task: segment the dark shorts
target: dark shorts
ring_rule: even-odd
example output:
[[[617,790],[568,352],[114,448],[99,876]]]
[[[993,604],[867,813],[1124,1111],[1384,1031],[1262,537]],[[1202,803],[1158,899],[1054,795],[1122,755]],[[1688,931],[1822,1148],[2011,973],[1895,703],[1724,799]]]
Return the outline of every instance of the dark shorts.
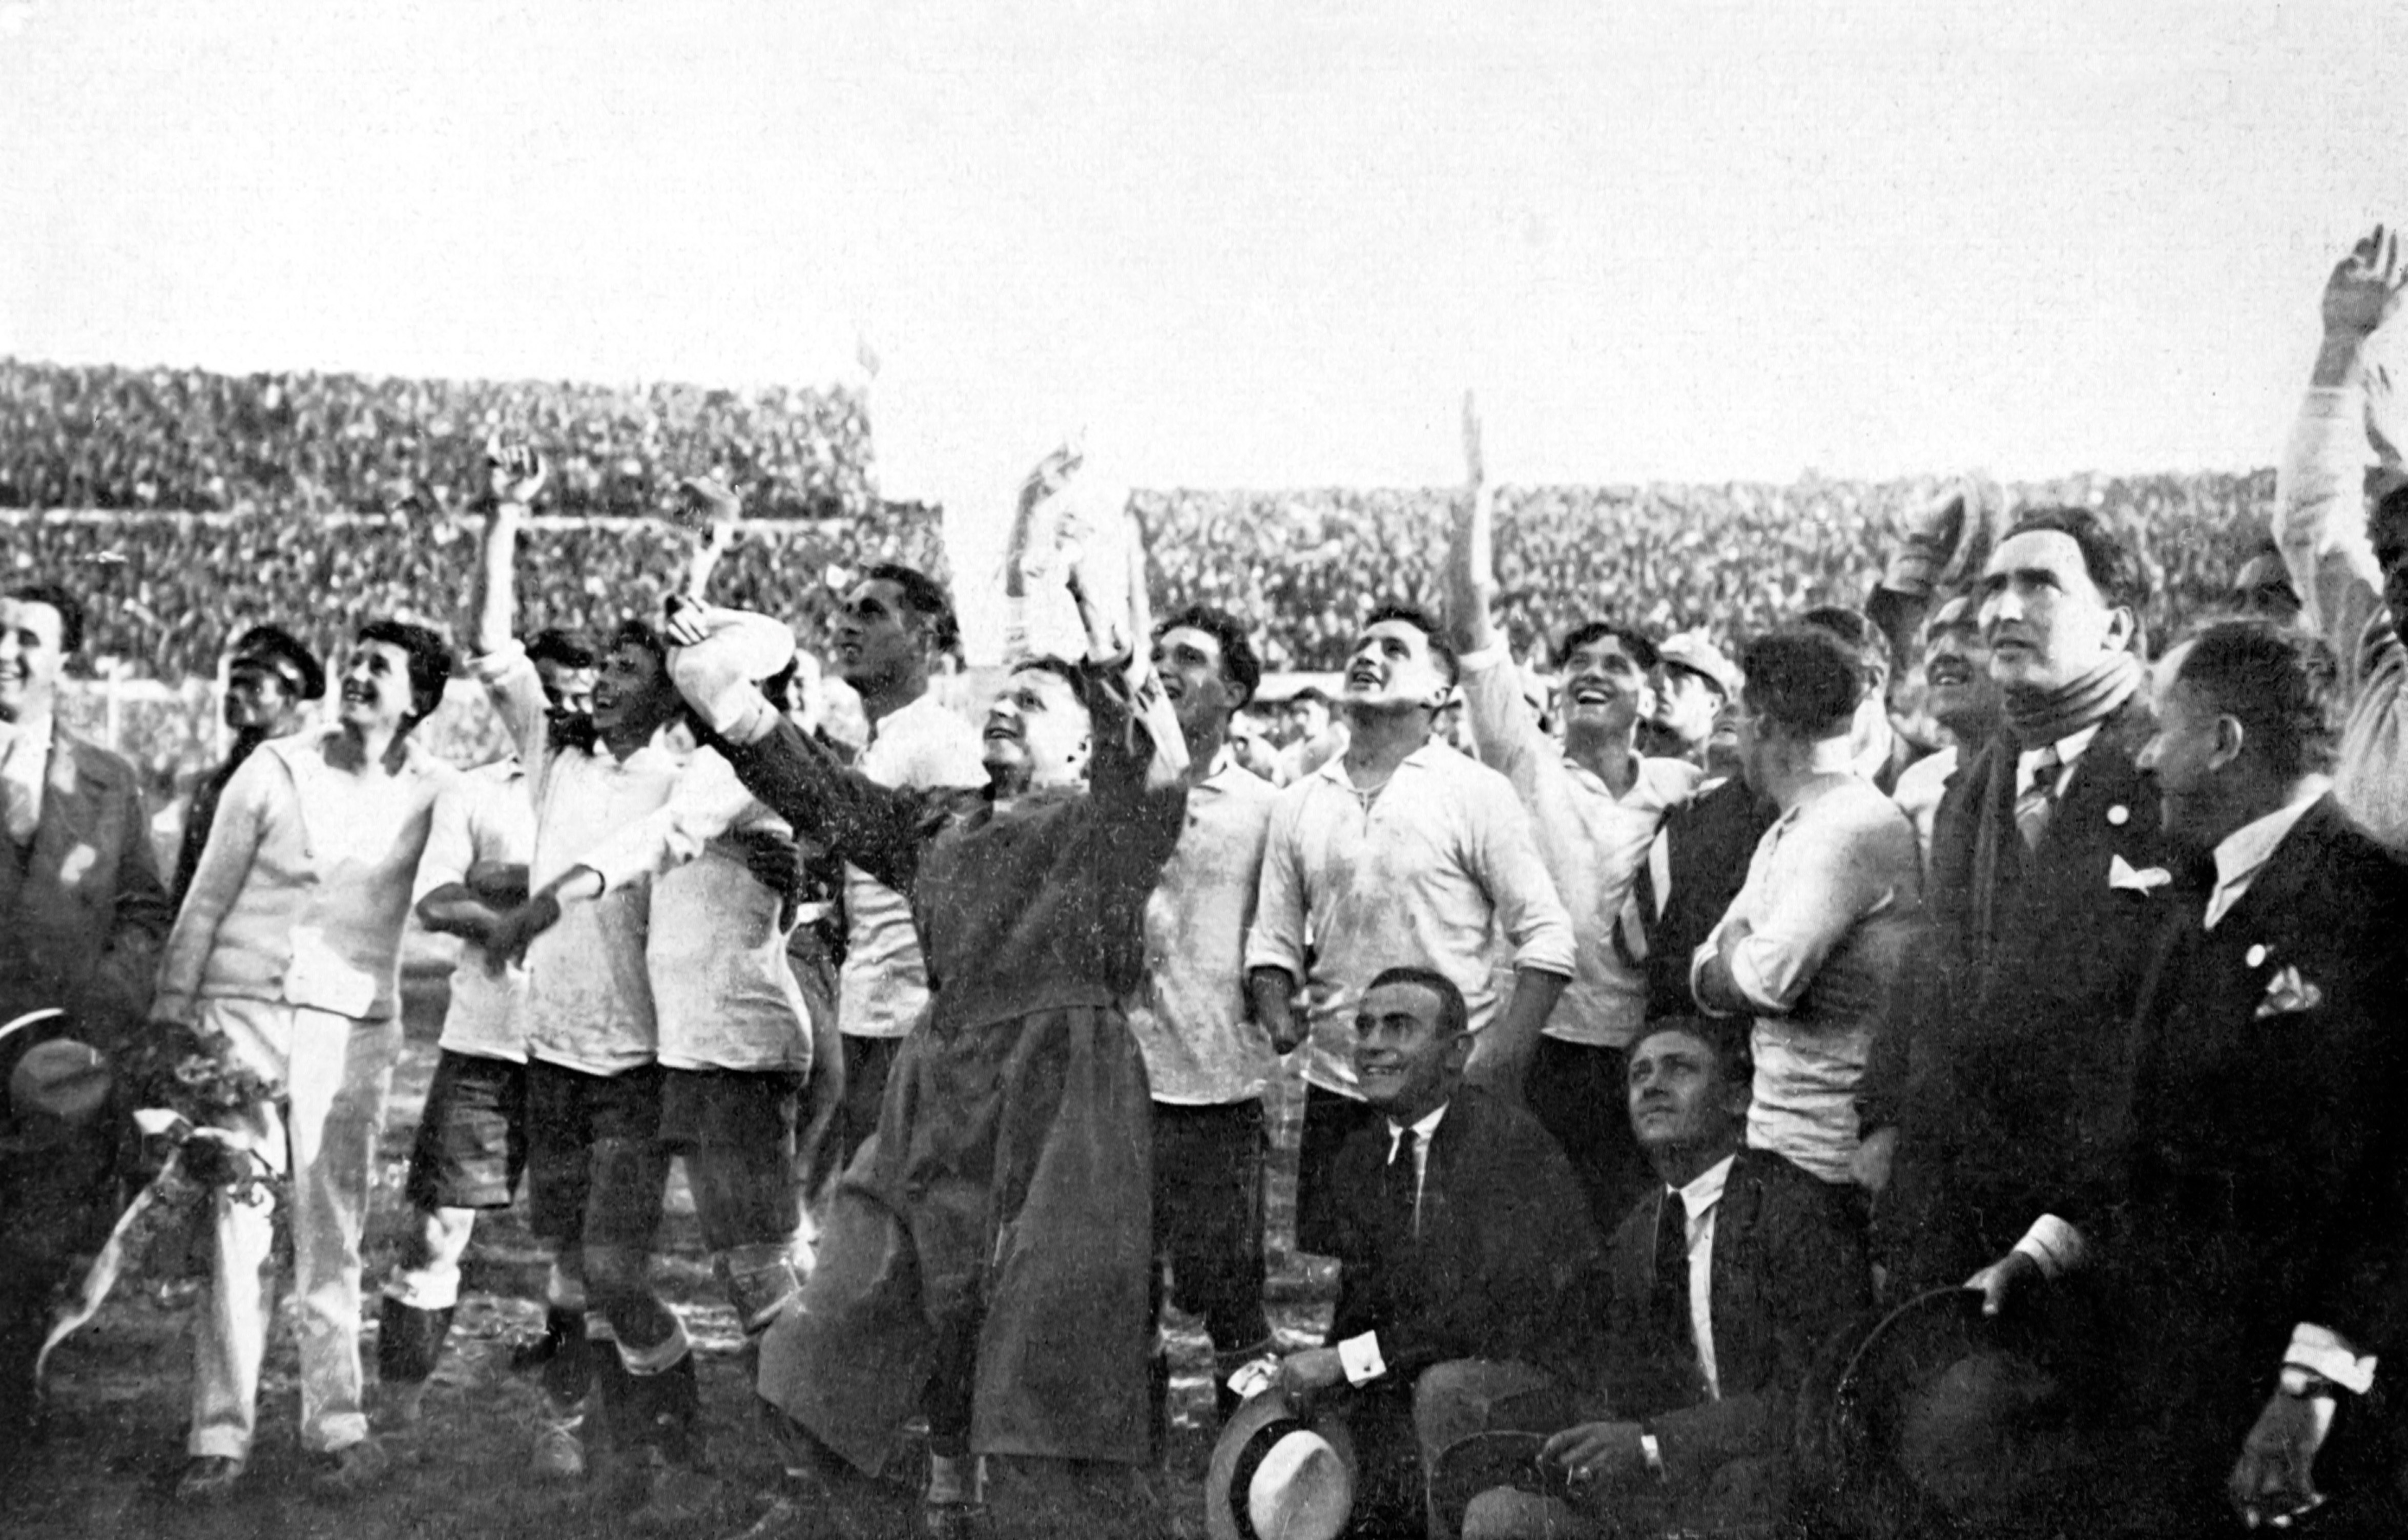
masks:
[[[531,1227],[538,1236],[556,1246],[581,1237],[583,1244],[650,1249],[661,1218],[668,1156],[660,1139],[662,1069],[652,1063],[605,1077],[540,1062],[526,1065],[529,1208]]]
[[[1233,1104],[1193,1105],[1153,1104],[1154,1220],[1156,1253],[1169,1267],[1168,1297],[1182,1308],[1203,1317],[1215,1350],[1230,1352],[1254,1348],[1271,1335],[1264,1315],[1263,1179],[1266,1136],[1263,1103],[1257,1099]]]
[[[805,1077],[795,1071],[662,1070],[659,1138],[667,1153],[683,1157],[706,1244],[714,1249],[789,1240],[799,1227],[801,1192],[795,1167],[796,1127]]]
[[[1609,1236],[1640,1198],[1656,1189],[1656,1177],[1637,1142],[1628,1113],[1627,1052],[1623,1048],[1584,1046],[1541,1037],[1526,1082],[1526,1105],[1561,1147],[1587,1195],[1598,1235]]]
[[[526,1162],[526,1066],[491,1058],[443,1050],[439,1055],[413,1144],[405,1186],[406,1199],[418,1209],[452,1208],[487,1209],[508,1207]]]

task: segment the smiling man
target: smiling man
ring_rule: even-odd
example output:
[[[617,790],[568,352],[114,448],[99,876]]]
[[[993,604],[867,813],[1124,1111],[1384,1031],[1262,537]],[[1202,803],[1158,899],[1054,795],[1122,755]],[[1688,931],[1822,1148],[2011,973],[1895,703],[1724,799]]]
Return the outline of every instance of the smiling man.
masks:
[[[333,1494],[354,1494],[385,1475],[390,1459],[367,1429],[359,1349],[361,1240],[370,1192],[371,1160],[402,1035],[398,1001],[401,939],[436,799],[457,774],[410,741],[411,731],[438,706],[455,660],[442,638],[418,625],[384,620],[362,628],[343,670],[337,723],[323,731],[266,741],[229,783],[162,963],[153,1019],[222,1033],[241,1063],[285,1089],[288,1097],[228,1116],[252,1158],[290,1176],[295,1286],[300,1305],[301,1442],[318,1462],[318,1486]],[[222,1191],[215,1198],[210,1303],[195,1318],[194,1405],[179,1497],[206,1502],[225,1496],[243,1474],[252,1442],[275,1274],[271,1204]]]
[[[60,684],[83,638],[84,610],[77,597],[53,584],[20,588],[0,601],[0,1023],[34,1009],[64,1006],[93,1043],[106,1048],[139,1024],[150,1003],[156,958],[174,915],[152,856],[138,776],[128,763],[68,732],[55,718]]]
[[[2047,1206],[2047,1194],[2089,1178],[2103,1155],[2085,1115],[2100,1082],[2114,1082],[2120,1034],[2137,999],[2163,903],[2142,872],[2163,867],[2157,806],[2134,762],[2154,726],[2134,647],[2144,585],[2133,552],[2091,511],[2061,507],[2025,514],[1990,554],[1980,584],[1979,619],[2003,703],[2003,727],[1954,777],[1935,817],[1927,896],[1933,928],[1902,1030],[1883,1034],[1859,1109],[1876,1166],[1894,1158],[1895,1179],[1875,1212],[1878,1235],[1901,1283],[1958,1282],[1976,1267],[1995,1307],[2008,1275],[1992,1266],[2012,1249],[2051,1268],[2078,1258],[2082,1236]]]
[[[855,766],[873,782],[896,788],[975,790],[987,784],[978,729],[931,692],[930,681],[941,660],[958,649],[958,629],[945,587],[908,565],[885,563],[870,568],[846,595],[828,630],[833,660],[842,677],[860,695],[870,736]],[[845,1092],[836,1134],[835,1164],[840,1171],[874,1127],[896,1053],[927,1004],[925,965],[907,899],[851,863],[843,867],[846,947],[838,982]]]
[[[1463,995],[1442,973],[1399,965],[1375,975],[1351,1015],[1352,1059],[1369,1119],[1349,1136],[1331,1171],[1332,1252],[1340,1261],[1340,1292],[1325,1346],[1285,1357],[1278,1382],[1292,1398],[1341,1390],[1361,1468],[1354,1533],[1419,1533],[1426,1502],[1422,1473],[1435,1451],[1480,1424],[1466,1410],[1489,1397],[1544,1390],[1549,1378],[1535,1366],[1568,1363],[1586,1339],[1583,1287],[1592,1281],[1598,1246],[1577,1179],[1543,1128],[1527,1113],[1463,1082],[1473,1046]]]
[[[0,1047],[0,1077],[12,1077],[35,1048],[66,1039],[91,1051],[114,1049],[136,1031],[149,1005],[158,950],[174,915],[155,867],[137,774],[126,762],[68,733],[54,720],[59,681],[81,640],[83,610],[65,590],[42,583],[0,597],[0,1024],[36,1010],[64,1006],[68,1015],[14,1032]],[[120,1205],[112,1128],[86,1126],[88,1137],[56,1145],[41,1136],[47,1130],[0,1098],[0,1440],[29,1446],[39,1405],[32,1370],[51,1319],[52,1290],[74,1259],[96,1252]]]
[[[1298,1194],[1298,1246],[1325,1251],[1328,1238],[1328,1169],[1349,1134],[1373,1120],[1354,1084],[1350,1024],[1368,981],[1400,958],[1419,957],[1463,992],[1475,1038],[1468,1074],[1506,1100],[1521,1101],[1533,1046],[1575,968],[1574,934],[1511,781],[1431,739],[1433,717],[1455,682],[1455,657],[1436,620],[1412,606],[1384,605],[1368,616],[1344,673],[1344,702],[1353,729],[1346,752],[1279,794],[1267,841],[1262,881],[1246,955],[1254,1010],[1283,1051],[1311,1034]],[[1508,998],[1498,991],[1492,933],[1512,948],[1513,984]]]
[[[1162,621],[1152,643],[1154,670],[1180,724],[1188,755],[1186,824],[1145,906],[1145,974],[1125,1012],[1145,1060],[1153,1106],[1154,1249],[1169,1273],[1168,1299],[1202,1319],[1214,1349],[1216,1405],[1225,1417],[1236,1405],[1228,1376],[1273,1346],[1263,1305],[1263,1167],[1268,1136],[1262,1099],[1276,1062],[1268,1033],[1250,1014],[1242,959],[1276,789],[1238,761],[1228,727],[1259,683],[1260,665],[1242,623],[1224,611],[1195,606]],[[1157,1341],[1153,1379],[1156,1433],[1165,1432],[1169,1372],[1166,1345]]]
[[[1493,563],[1482,557],[1494,547],[1494,495],[1484,478],[1475,421],[1467,421],[1468,497],[1458,501],[1448,561],[1450,615],[1476,751],[1482,762],[1503,775],[1532,819],[1546,868],[1570,914],[1576,956],[1571,977],[1529,1052],[1525,1088],[1530,1108],[1561,1144],[1581,1177],[1600,1233],[1619,1219],[1647,1182],[1646,1169],[1621,1112],[1628,1047],[1646,1016],[1647,980],[1633,887],[1668,812],[1692,796],[1703,775],[1697,763],[1641,756],[1639,728],[1654,708],[1650,681],[1660,662],[1654,640],[1634,628],[1597,620],[1570,628],[1558,646],[1561,741],[1541,726],[1493,614],[1497,590]]]
[[[613,1428],[629,1445],[656,1444],[694,1426],[698,1404],[689,1343],[681,1324],[652,1290],[648,1270],[666,1177],[656,1012],[648,963],[650,886],[637,882],[563,907],[554,896],[532,897],[499,921],[486,947],[494,965],[523,953],[527,1177],[531,1228],[554,1253],[546,1296],[556,1325],[570,1333],[590,1304],[608,1324],[612,1342],[594,1347],[569,1333],[543,1368],[548,1401],[530,1465],[539,1478],[582,1475],[586,1394],[597,1378]],[[644,620],[621,621],[602,657],[590,715],[552,712],[538,671],[511,635],[518,532],[549,473],[532,449],[494,447],[488,470],[492,496],[471,603],[478,650],[470,663],[518,751],[537,814],[527,885],[538,896],[566,880],[615,834],[665,806],[695,745],[681,724],[684,706],[666,670],[666,641]],[[767,671],[779,666],[775,655],[750,659]]]
[[[709,642],[680,650],[674,677],[743,783],[797,830],[909,897],[929,969],[927,1019],[899,1049],[876,1130],[830,1198],[815,1273],[763,1342],[758,1390],[781,1415],[791,1469],[868,1504],[913,1415],[925,1415],[931,1456],[922,1519],[931,1533],[956,1533],[981,1507],[983,1457],[1025,1460],[1031,1480],[1010,1486],[1007,1505],[1046,1486],[1076,1504],[1088,1483],[1118,1484],[1148,1458],[1145,1375],[1152,1248],[1150,1114],[1144,1062],[1121,1010],[1140,984],[1146,900],[1185,824],[1184,741],[1143,667],[1133,683],[1119,620],[1097,613],[1081,557],[1067,563],[1071,593],[1087,626],[1089,659],[1029,658],[1013,669],[984,723],[985,793],[886,787],[850,768],[773,710]],[[1023,508],[1068,473],[1060,454],[1039,464],[1023,493]],[[782,1507],[765,1519],[764,1533],[787,1521]]]

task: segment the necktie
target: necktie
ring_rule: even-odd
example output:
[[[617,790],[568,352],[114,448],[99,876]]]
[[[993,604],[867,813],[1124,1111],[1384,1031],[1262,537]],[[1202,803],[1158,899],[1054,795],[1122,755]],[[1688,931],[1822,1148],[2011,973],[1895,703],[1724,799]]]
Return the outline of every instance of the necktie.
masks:
[[[1679,1191],[1668,1189],[1662,1192],[1656,1237],[1653,1302],[1659,1338],[1680,1362],[1693,1361],[1697,1350],[1690,1315],[1690,1285],[1686,1201]]]
[[[1384,1201],[1393,1234],[1407,1243],[1417,1239],[1418,1179],[1415,1156],[1419,1139],[1415,1130],[1410,1126],[1401,1128],[1384,1175]]]
[[[2027,849],[2036,848],[2043,834],[2053,808],[2063,762],[2056,747],[2052,745],[2039,751],[2032,781],[2017,797],[2014,806],[2014,820]]]

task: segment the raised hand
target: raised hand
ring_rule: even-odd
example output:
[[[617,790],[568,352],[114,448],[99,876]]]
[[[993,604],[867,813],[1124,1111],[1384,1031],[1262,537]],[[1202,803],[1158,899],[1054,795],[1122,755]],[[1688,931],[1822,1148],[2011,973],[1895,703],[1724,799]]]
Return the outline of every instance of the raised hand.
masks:
[[[714,538],[730,532],[741,514],[740,501],[736,492],[713,478],[686,477],[678,483],[679,502],[669,514],[672,523]]]
[[[2327,339],[2362,340],[2383,326],[2400,308],[2403,285],[2408,283],[2408,273],[2403,273],[2399,260],[2397,233],[2378,224],[2331,272],[2321,299],[2321,316]]]
[[[528,508],[548,480],[550,466],[538,449],[520,440],[506,440],[497,435],[489,437],[485,447],[489,489],[494,508]]]

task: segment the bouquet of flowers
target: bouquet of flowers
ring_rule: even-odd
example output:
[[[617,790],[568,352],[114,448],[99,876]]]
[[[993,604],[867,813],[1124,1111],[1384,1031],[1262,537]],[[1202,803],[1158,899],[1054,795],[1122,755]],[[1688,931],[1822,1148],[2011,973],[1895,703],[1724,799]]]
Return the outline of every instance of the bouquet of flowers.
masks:
[[[201,1026],[154,1021],[117,1059],[116,1069],[144,1149],[141,1168],[149,1178],[126,1206],[92,1266],[63,1290],[35,1371],[37,1382],[55,1346],[93,1316],[121,1277],[135,1276],[169,1294],[207,1274],[215,1199],[271,1206],[280,1249],[288,1247],[289,1181],[248,1148],[245,1135],[219,1125],[286,1098],[280,1084],[242,1063],[223,1034]]]

